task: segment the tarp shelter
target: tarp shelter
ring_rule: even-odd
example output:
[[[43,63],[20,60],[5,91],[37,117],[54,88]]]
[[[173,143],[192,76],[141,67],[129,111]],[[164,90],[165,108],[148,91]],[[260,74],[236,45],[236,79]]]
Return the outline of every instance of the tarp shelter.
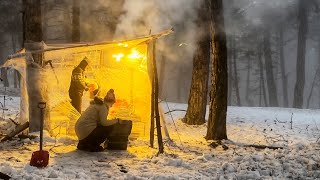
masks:
[[[100,89],[99,95],[103,97],[110,88],[114,89],[117,99],[109,114],[108,119],[117,118],[133,120],[132,136],[149,136],[151,110],[152,58],[155,58],[152,54],[154,48],[153,43],[160,37],[170,34],[173,30],[169,30],[158,34],[133,39],[98,43],[74,44],[58,44],[52,45],[41,43],[41,48],[31,49],[36,44],[29,44],[29,50],[23,50],[16,54],[10,56],[2,67],[11,67],[17,69],[21,75],[21,92],[20,123],[30,121],[30,129],[36,127],[39,120],[37,117],[39,113],[37,107],[31,105],[43,101],[47,102],[45,128],[50,132],[52,136],[67,135],[75,136],[74,125],[80,115],[71,105],[68,93],[71,77],[72,70],[86,57],[89,63],[86,73],[88,83],[98,85]],[[83,110],[88,106],[92,96],[88,91],[83,98]],[[35,61],[35,56],[41,56],[41,61]]]

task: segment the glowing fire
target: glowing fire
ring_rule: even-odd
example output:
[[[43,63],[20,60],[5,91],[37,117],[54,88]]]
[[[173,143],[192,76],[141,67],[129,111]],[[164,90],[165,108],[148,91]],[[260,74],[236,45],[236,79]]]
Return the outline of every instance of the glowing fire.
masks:
[[[114,58],[115,58],[117,62],[120,62],[122,57],[124,57],[124,54],[120,53],[119,54],[115,54],[111,56]]]
[[[139,66],[139,68],[144,69],[147,67],[147,59],[146,55],[140,52],[136,49],[132,48],[129,53],[123,53],[113,54],[112,56],[116,61],[117,62],[121,62],[119,61],[126,60],[128,62],[134,63],[135,64]]]
[[[139,59],[143,57],[144,57],[144,55],[140,53],[140,52],[135,49],[132,49],[131,52],[132,53],[128,55],[128,58],[134,60]]]
[[[128,47],[128,44],[126,43],[118,43],[118,46],[127,47]]]

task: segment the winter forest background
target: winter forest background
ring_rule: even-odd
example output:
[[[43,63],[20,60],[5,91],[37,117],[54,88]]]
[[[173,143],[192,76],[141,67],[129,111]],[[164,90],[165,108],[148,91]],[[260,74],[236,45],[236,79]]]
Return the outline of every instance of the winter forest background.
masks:
[[[297,78],[303,84],[303,104],[300,108],[320,108],[320,102],[320,13],[319,0],[308,0],[304,1],[292,0],[224,0],[224,8],[227,38],[228,54],[228,74],[229,82],[228,105],[232,106],[287,107],[293,107],[294,94]],[[193,64],[193,55],[197,33],[196,19],[198,15],[197,8],[198,3],[194,0],[164,0],[160,1],[150,0],[93,0],[89,1],[79,0],[80,6],[80,16],[81,42],[96,42],[147,35],[151,32],[155,33],[173,27],[176,33],[159,41],[157,57],[160,88],[160,98],[167,101],[182,103],[187,103],[190,89]],[[43,39],[45,43],[72,43],[73,0],[68,0],[41,0],[42,15]],[[0,28],[0,59],[2,64],[8,55],[17,51],[22,47],[23,37],[23,9],[21,0],[0,0],[0,17],[2,24]],[[4,80],[2,86],[18,87],[17,78],[13,70],[1,69],[1,76]],[[303,41],[304,36],[306,40],[305,62],[297,66],[297,51],[305,48],[298,46],[298,40]],[[305,73],[301,71],[305,64]],[[299,8],[304,8],[304,11],[299,12]]]

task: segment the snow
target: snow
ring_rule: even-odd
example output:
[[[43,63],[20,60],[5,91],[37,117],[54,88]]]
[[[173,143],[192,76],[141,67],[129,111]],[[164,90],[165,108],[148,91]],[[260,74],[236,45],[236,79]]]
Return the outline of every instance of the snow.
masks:
[[[191,126],[183,124],[180,119],[184,116],[185,111],[176,111],[165,115],[167,125],[172,141],[165,139],[165,153],[157,155],[157,149],[149,147],[148,139],[138,139],[130,142],[127,151],[108,151],[93,153],[76,150],[76,140],[70,137],[58,138],[50,137],[48,133],[44,133],[45,144],[44,149],[49,151],[50,158],[48,167],[39,169],[29,165],[32,152],[38,150],[39,138],[21,140],[17,139],[0,143],[1,156],[0,161],[0,172],[10,175],[14,179],[125,179],[129,180],[144,179],[220,179],[320,179],[320,133],[319,128],[320,110],[304,110],[277,108],[262,108],[228,107],[227,128],[229,140],[222,142],[229,148],[225,150],[220,144],[215,149],[209,145],[213,142],[204,140],[206,133],[206,125]],[[165,111],[177,109],[184,110],[188,107],[184,104],[164,103],[161,103]],[[245,146],[250,144],[276,146],[285,147],[282,149],[258,149]],[[15,100],[12,107],[8,108],[11,115],[15,115],[14,104],[20,101]],[[4,124],[0,121],[0,130]]]

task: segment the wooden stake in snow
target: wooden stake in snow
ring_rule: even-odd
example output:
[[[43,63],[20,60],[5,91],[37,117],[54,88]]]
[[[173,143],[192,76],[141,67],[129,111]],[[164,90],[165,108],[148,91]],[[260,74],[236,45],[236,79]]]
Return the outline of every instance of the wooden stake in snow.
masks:
[[[158,92],[159,88],[158,83],[158,78],[156,62],[156,41],[151,42],[153,43],[152,46],[153,44],[152,52],[153,50],[152,59],[153,77],[154,85],[152,89],[153,89],[154,97],[154,110],[156,122],[157,135],[158,141],[158,146],[159,152],[157,153],[163,153],[164,151],[162,138],[161,129],[160,117],[158,103]]]

